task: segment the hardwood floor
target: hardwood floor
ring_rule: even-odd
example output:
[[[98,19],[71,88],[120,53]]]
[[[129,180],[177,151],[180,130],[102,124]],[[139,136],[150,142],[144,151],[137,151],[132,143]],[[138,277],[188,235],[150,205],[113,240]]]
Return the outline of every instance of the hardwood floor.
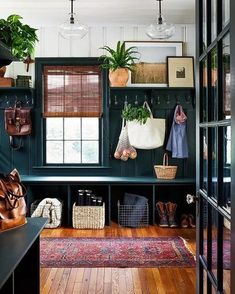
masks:
[[[79,294],[93,293],[98,294],[102,293],[112,294],[116,293],[125,294],[143,294],[147,293],[160,294],[187,294],[196,293],[196,274],[194,268],[41,268],[41,294],[54,293],[59,294],[67,294],[74,293]],[[102,230],[78,230],[70,228],[44,229],[41,236],[48,237],[103,237],[107,236],[114,237],[146,237],[169,236],[180,236],[186,239],[191,250],[195,254],[196,250],[195,237],[195,229],[181,229],[160,228],[157,226],[151,226],[144,228],[135,229],[127,228],[120,228],[117,224],[113,223],[111,227],[106,227]]]

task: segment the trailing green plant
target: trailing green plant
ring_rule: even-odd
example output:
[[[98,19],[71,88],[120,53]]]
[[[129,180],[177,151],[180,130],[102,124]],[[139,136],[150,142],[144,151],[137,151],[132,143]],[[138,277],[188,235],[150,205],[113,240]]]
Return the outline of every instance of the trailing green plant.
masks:
[[[8,16],[6,20],[4,19],[0,19],[0,39],[5,45],[9,47],[13,55],[20,60],[31,60],[31,56],[33,55],[34,51],[35,44],[38,40],[36,33],[37,29],[33,28],[28,25],[21,22],[22,17],[16,14]]]
[[[146,108],[142,106],[138,107],[132,106],[131,104],[127,104],[129,105],[125,106],[122,112],[122,118],[126,119],[128,121],[132,121],[136,120],[141,124],[145,124],[148,118],[150,118],[150,111]]]
[[[132,46],[127,49],[125,47],[125,42],[122,42],[118,41],[116,48],[117,49],[113,49],[108,46],[105,46],[99,49],[104,49],[110,55],[103,55],[99,57],[102,58],[104,63],[101,66],[104,68],[109,69],[113,71],[119,68],[126,68],[131,71],[134,70],[131,68],[135,65],[135,60],[138,60],[139,58],[132,55],[138,54],[138,51],[136,51],[136,47]]]

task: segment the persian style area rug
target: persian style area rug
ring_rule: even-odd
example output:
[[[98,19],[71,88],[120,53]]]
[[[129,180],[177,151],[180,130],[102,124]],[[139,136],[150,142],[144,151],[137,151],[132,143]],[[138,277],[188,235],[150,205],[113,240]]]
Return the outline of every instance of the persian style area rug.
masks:
[[[40,255],[42,267],[112,267],[195,267],[195,260],[193,255],[188,249],[184,240],[179,237],[170,237],[144,238],[140,237],[136,238],[112,238],[108,237],[104,238],[54,238],[42,237],[40,244],[41,250]]]

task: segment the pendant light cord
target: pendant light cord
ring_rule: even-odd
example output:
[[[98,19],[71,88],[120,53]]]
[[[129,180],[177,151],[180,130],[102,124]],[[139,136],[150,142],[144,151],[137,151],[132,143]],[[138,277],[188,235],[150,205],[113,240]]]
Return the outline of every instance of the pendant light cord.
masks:
[[[71,5],[70,18],[70,24],[74,24],[74,16],[73,3],[75,0],[69,0],[71,1]]]
[[[163,22],[162,16],[161,3],[162,0],[157,0],[159,3],[159,11],[158,24],[162,24]]]

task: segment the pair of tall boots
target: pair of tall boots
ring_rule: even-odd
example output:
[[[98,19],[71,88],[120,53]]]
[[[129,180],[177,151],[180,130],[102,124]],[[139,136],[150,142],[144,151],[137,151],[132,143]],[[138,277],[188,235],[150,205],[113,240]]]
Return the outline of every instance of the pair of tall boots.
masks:
[[[160,201],[156,203],[156,207],[158,212],[159,218],[159,226],[162,227],[177,227],[178,225],[176,221],[176,214],[177,204],[175,203],[170,202],[164,203]]]

